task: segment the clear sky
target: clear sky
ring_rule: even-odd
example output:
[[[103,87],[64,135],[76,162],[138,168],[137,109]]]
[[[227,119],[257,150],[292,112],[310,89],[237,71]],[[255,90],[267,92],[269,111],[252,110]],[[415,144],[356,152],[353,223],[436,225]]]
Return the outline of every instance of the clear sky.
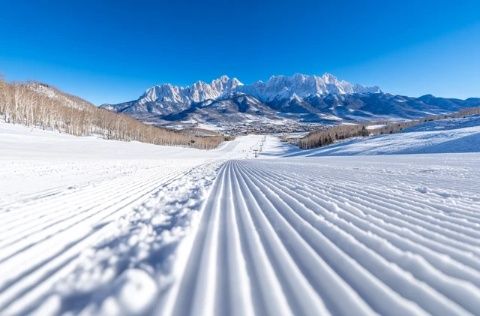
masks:
[[[98,104],[120,102],[135,99],[146,89],[155,84],[168,82],[185,86],[197,80],[209,81],[223,74],[237,77],[245,83],[268,79],[271,75],[296,73],[317,74],[329,72],[344,80],[370,85],[379,85],[384,91],[414,96],[430,93],[440,96],[463,98],[473,96],[480,97],[480,0],[399,0],[395,1],[353,0],[325,1],[291,0],[224,0],[171,1],[55,0],[0,0],[0,73],[8,80],[36,80],[48,83]]]

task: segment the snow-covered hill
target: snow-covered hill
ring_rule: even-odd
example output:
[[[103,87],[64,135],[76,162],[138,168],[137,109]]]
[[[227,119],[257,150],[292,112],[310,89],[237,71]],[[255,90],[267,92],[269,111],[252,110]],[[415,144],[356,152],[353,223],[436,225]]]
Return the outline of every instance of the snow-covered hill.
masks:
[[[407,119],[455,111],[465,107],[480,106],[480,99],[471,99],[465,100],[438,98],[430,95],[415,98],[384,93],[377,87],[367,87],[341,80],[330,74],[320,76],[297,74],[291,76],[274,76],[265,82],[261,81],[246,85],[241,83],[238,79],[222,76],[209,84],[199,81],[188,87],[180,87],[167,84],[151,87],[138,100],[112,105],[101,106],[113,111],[126,113],[144,121],[161,125],[185,122],[214,125],[218,128],[230,126],[233,121],[240,125],[250,121],[259,124],[281,124],[286,121],[303,124],[308,123],[332,123],[349,120]]]
[[[187,131],[180,133],[162,128],[156,128],[124,115],[101,109],[90,103],[78,97],[63,92],[49,85],[37,82],[4,82],[0,77],[0,122],[14,123],[69,133],[75,135],[101,135],[105,138],[129,141],[138,141],[166,145],[180,145],[201,148],[212,148],[218,146],[223,140],[223,136],[208,133],[208,137],[200,137],[207,134],[191,133]],[[221,86],[221,82],[215,84]]]
[[[74,108],[80,110],[92,110],[95,106],[91,103],[76,96],[71,95],[61,91],[58,89],[50,85],[38,82],[29,82],[25,84],[25,86],[35,92],[48,97],[52,99],[57,100],[62,104],[67,107]]]
[[[297,150],[286,155],[291,156],[302,156],[306,157],[323,156],[373,155],[386,154],[410,154],[433,153],[459,153],[480,152],[480,116],[476,115],[463,118],[448,119],[429,122],[407,129],[403,133],[381,135],[367,138],[357,138],[340,142],[324,147],[308,150]]]

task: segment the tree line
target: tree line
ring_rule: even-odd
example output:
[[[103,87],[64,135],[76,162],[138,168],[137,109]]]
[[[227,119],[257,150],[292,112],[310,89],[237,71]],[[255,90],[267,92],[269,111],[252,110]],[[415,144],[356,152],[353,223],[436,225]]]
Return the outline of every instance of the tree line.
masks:
[[[298,140],[298,146],[303,149],[310,149],[325,146],[333,143],[336,141],[356,137],[362,137],[379,135],[384,134],[391,134],[400,132],[406,129],[426,122],[454,118],[460,118],[472,115],[480,115],[480,107],[474,107],[470,108],[466,108],[453,113],[429,116],[415,120],[397,122],[383,121],[371,122],[368,124],[347,124],[323,127],[319,130],[311,132],[302,138]],[[384,125],[374,129],[368,129],[368,125]]]
[[[223,136],[200,136],[178,131],[174,131],[145,124],[125,115],[111,112],[97,107],[77,97],[66,94],[50,86],[34,82],[22,83],[8,83],[0,78],[0,120],[9,123],[14,123],[54,130],[78,136],[97,135],[106,139],[129,141],[136,141],[161,145],[177,145],[205,149],[211,149],[216,147],[224,140]],[[50,93],[43,93],[37,88],[43,88]]]

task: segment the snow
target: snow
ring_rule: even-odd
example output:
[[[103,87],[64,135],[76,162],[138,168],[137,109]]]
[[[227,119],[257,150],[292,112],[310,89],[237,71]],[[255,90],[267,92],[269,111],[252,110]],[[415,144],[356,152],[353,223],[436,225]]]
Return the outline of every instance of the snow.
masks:
[[[336,314],[464,314],[478,311],[480,299],[480,253],[479,216],[480,198],[478,156],[460,156],[396,156],[366,157],[361,160],[350,157],[296,158],[268,160],[233,160],[223,165],[207,201],[198,228],[179,262],[183,263],[177,273],[179,280],[167,295],[166,303],[158,308],[159,314],[187,315],[244,314],[304,315],[329,313]],[[421,193],[415,189],[421,185],[433,193]],[[441,195],[432,192],[443,192],[449,194]]]
[[[167,83],[153,86],[145,91],[137,100],[116,104],[108,104],[102,105],[103,108],[120,112],[140,115],[148,113],[152,113],[163,116],[179,113],[190,108],[195,104],[204,102],[203,106],[210,105],[212,101],[220,101],[213,104],[220,109],[227,107],[227,103],[219,102],[224,99],[228,101],[231,96],[246,95],[246,100],[241,101],[248,103],[270,102],[276,100],[290,100],[295,99],[299,101],[306,97],[333,94],[347,95],[357,93],[374,93],[381,92],[378,87],[366,87],[338,79],[329,73],[321,76],[298,74],[291,76],[272,76],[267,82],[259,81],[246,85],[235,78],[230,78],[224,75],[210,83],[198,81],[189,86],[183,87]],[[334,115],[329,115],[336,120],[341,120]]]
[[[41,83],[33,82],[27,83],[27,87],[39,94],[42,95],[42,94],[52,99],[56,99],[60,100],[63,104],[65,106],[81,110],[87,109],[92,105],[85,101],[78,98],[72,98],[72,96],[67,95],[52,87]]]
[[[148,89],[140,98],[138,102],[142,104],[159,101],[160,102],[174,102],[185,105],[194,102],[199,102],[211,99],[212,100],[218,99],[219,97],[230,94],[232,92],[238,87],[243,85],[238,79],[229,77],[224,75],[219,78],[214,80],[209,84],[199,80],[190,86],[184,87],[176,86],[169,84],[158,85]]]
[[[377,124],[373,125],[368,125],[366,128],[369,130],[373,130],[381,128],[385,126],[385,124]]]
[[[187,168],[205,161],[205,153],[199,150],[176,147],[164,147],[135,142],[105,141],[92,137],[76,137],[69,135],[35,129],[31,129],[18,125],[0,123],[0,173],[5,181],[0,182],[0,202],[18,199],[30,193],[37,193],[40,187],[45,194],[61,193],[68,189],[73,190],[87,185],[92,182],[110,180],[122,175],[126,179],[139,173],[143,176],[147,176],[151,172],[157,172],[157,177],[170,171],[164,166],[175,165],[173,171]]]
[[[226,143],[216,150],[206,151],[176,147],[165,147],[132,142],[108,141],[92,137],[79,137],[0,123],[0,217],[0,314],[23,314],[45,300],[50,305],[42,307],[47,311],[52,309],[52,304],[65,309],[71,307],[68,302],[73,296],[76,305],[86,300],[77,299],[91,293],[101,297],[97,300],[103,302],[106,281],[108,287],[127,270],[129,264],[139,263],[144,259],[145,251],[155,252],[156,247],[168,249],[182,238],[190,220],[214,177],[215,171],[221,162],[231,157],[241,157],[256,141],[258,137],[244,137],[237,141]],[[150,236],[152,243],[145,246],[144,236]],[[100,246],[108,241],[112,243],[108,248]],[[69,284],[69,278],[76,278],[74,283]],[[82,306],[92,311],[92,305]],[[53,291],[46,299],[48,289]],[[148,227],[142,224],[147,221]]]
[[[325,74],[321,76],[298,74],[290,76],[272,76],[267,82],[259,81],[249,85],[245,85],[235,78],[230,78],[224,75],[219,78],[214,80],[209,84],[202,81],[198,81],[189,86],[185,87],[175,86],[171,84],[158,85],[148,89],[138,102],[142,103],[161,101],[175,101],[180,103],[199,102],[210,99],[215,100],[223,96],[228,95],[234,92],[244,92],[252,95],[262,100],[271,100],[281,97],[286,99],[295,98],[302,98],[315,95],[336,94],[369,93],[381,91],[378,87],[366,87],[341,80],[330,74]]]
[[[291,76],[273,76],[265,82],[258,81],[250,85],[243,85],[238,87],[237,90],[250,94],[263,101],[271,101],[277,99],[299,99],[311,96],[331,94],[377,93],[381,90],[377,87],[366,87],[356,84],[352,84],[343,80],[339,80],[333,75],[327,73],[321,76],[299,74],[295,74]]]
[[[473,145],[479,134],[478,127],[469,120],[432,124],[404,133],[351,141],[302,153],[273,136],[255,135],[240,137],[211,151],[104,140],[93,137],[77,137],[0,123],[0,315],[77,315],[323,315],[426,314],[449,315],[477,314],[480,309],[480,147],[451,146],[467,137]],[[334,157],[304,157],[342,153]],[[436,154],[424,153],[436,146]],[[254,150],[260,150],[259,158],[254,158]]]
[[[198,123],[196,127],[200,129],[202,129],[210,131],[221,131],[222,129],[222,127],[216,125],[204,123]]]
[[[308,157],[317,156],[371,155],[390,154],[409,154],[432,153],[457,153],[462,152],[467,153],[480,151],[480,116],[475,116],[464,119],[454,119],[430,122],[409,129],[404,133],[391,134],[365,138],[356,138],[340,142],[324,147],[308,150],[289,153],[292,156],[304,156]]]

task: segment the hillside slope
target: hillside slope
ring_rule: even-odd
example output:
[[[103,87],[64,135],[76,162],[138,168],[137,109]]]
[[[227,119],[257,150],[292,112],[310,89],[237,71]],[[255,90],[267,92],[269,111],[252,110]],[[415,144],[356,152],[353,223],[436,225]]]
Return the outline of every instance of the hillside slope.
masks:
[[[128,141],[138,141],[156,144],[169,145],[180,145],[201,148],[213,148],[222,142],[223,138],[219,136],[211,137],[199,137],[186,133],[181,133],[147,125],[127,116],[111,112],[97,107],[81,98],[67,94],[45,84],[32,82],[28,83],[7,83],[0,80],[0,120],[9,123],[13,123],[39,127],[64,132],[75,135],[97,135],[109,139],[114,139]]]
[[[431,153],[445,153],[480,152],[480,116],[476,115],[463,118],[448,119],[424,123],[408,129],[401,133],[381,135],[367,138],[357,138],[338,142],[334,144],[316,149],[306,150],[299,150],[288,155],[292,156],[305,156],[309,157],[318,156],[372,155],[387,154],[408,154]]]

